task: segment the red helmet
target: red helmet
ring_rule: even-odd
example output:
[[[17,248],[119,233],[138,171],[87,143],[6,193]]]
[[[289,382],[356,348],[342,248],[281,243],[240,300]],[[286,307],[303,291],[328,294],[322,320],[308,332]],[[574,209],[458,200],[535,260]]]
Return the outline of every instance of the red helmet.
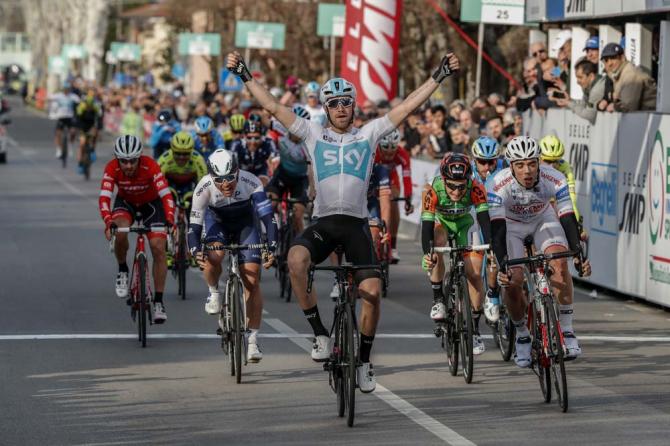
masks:
[[[440,173],[444,180],[462,180],[469,179],[471,175],[471,166],[469,158],[466,155],[458,153],[449,152],[444,155],[440,165]]]

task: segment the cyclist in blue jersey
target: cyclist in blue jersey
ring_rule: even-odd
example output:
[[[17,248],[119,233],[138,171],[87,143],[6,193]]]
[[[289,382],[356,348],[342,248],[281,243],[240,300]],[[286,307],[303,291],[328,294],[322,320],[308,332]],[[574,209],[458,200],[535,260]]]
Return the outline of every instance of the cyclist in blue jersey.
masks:
[[[280,198],[287,190],[291,198],[300,199],[300,203],[294,204],[294,219],[293,224],[298,234],[304,230],[303,218],[308,199],[307,192],[309,184],[308,177],[308,161],[306,148],[299,138],[285,130],[280,124],[275,122],[272,128],[283,134],[278,141],[279,164],[266,188],[268,195],[274,200]],[[296,105],[292,110],[296,115],[306,119],[310,119],[310,114],[302,106]],[[272,206],[276,209],[278,202],[274,201]]]
[[[214,127],[213,120],[206,116],[197,117],[194,123],[195,129],[191,132],[195,143],[195,150],[201,154],[206,160],[210,154],[216,150],[225,148],[225,143],[223,138],[220,134]]]
[[[153,155],[154,159],[158,159],[163,152],[169,150],[171,140],[175,133],[181,130],[181,126],[179,122],[175,120],[171,111],[166,109],[160,111],[157,117],[157,121],[153,125],[150,138],[149,143],[153,150]]]
[[[372,170],[367,197],[368,202],[369,222],[372,237],[376,247],[379,240],[382,220],[388,229],[391,216],[392,193],[391,186],[391,172],[389,168],[382,164],[375,164]],[[386,236],[390,240],[390,232]],[[388,240],[381,240],[385,242]]]
[[[500,144],[493,138],[487,136],[483,136],[475,140],[471,149],[473,157],[472,166],[473,177],[485,185],[491,182],[494,176],[503,169],[507,167],[507,163],[501,156]],[[487,270],[487,279],[488,287],[485,298],[484,305],[484,313],[486,318],[491,322],[495,322],[499,320],[500,297],[499,287],[497,281],[497,264],[490,254],[487,258],[488,265]]]
[[[265,136],[266,130],[260,120],[252,119],[252,114],[249,119],[245,122],[243,131],[244,137],[234,142],[231,147],[231,151],[237,158],[240,168],[249,172],[257,176],[262,182],[264,187],[268,184],[269,180],[268,172],[270,159],[276,155],[276,147],[273,141]]]
[[[367,193],[378,140],[397,126],[414,110],[424,103],[446,78],[459,68],[459,61],[453,53],[444,56],[433,75],[401,103],[381,117],[370,121],[361,128],[353,127],[356,90],[354,85],[342,78],[329,79],[320,89],[320,101],[325,107],[327,122],[325,127],[318,123],[299,117],[270,94],[267,89],[252,77],[241,55],[235,51],[227,56],[227,68],[240,77],[253,97],[290,132],[303,140],[312,164],[316,193],[314,213],[318,220],[295,239],[287,257],[293,290],[303,311],[315,334],[315,340],[311,354],[313,361],[326,361],[331,355],[331,339],[319,316],[315,292],[307,294],[307,281],[310,265],[322,263],[337,246],[342,246],[347,260],[357,266],[377,263],[368,223]],[[357,384],[362,392],[372,392],[376,386],[376,378],[369,358],[380,314],[380,273],[376,270],[361,270],[354,276],[361,300],[359,356],[361,363],[357,368]]]

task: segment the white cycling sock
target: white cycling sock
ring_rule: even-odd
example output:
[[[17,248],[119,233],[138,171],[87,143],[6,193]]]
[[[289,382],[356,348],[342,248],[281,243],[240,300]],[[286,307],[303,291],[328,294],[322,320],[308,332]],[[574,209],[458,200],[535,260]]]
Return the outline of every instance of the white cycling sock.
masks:
[[[561,326],[561,330],[564,332],[573,332],[573,324],[572,326],[573,318],[573,305],[571,304],[569,305],[559,305],[559,322]]]
[[[516,330],[516,337],[518,340],[518,338],[530,336],[527,325],[527,318],[528,317],[524,316],[523,320],[517,321],[512,320]]]
[[[218,293],[218,285],[214,285],[216,286],[208,286],[209,292],[212,293]]]
[[[248,339],[248,343],[251,344],[257,344],[257,335],[259,331],[259,329],[250,329],[250,334]]]

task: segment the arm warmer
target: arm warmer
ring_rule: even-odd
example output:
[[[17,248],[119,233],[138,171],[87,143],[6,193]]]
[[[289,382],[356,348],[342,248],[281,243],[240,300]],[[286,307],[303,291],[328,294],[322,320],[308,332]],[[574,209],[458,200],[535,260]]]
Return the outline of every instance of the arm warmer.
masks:
[[[506,234],[506,223],[505,219],[495,219],[491,221],[491,226],[493,249],[495,255],[498,262],[498,266],[502,268],[503,262],[507,255]]]
[[[564,230],[569,246],[570,250],[577,252],[581,249],[580,236],[576,217],[573,213],[569,213],[565,215],[560,217],[560,223]]]
[[[488,211],[484,211],[480,212],[477,212],[477,220],[481,230],[483,236],[483,240],[484,244],[489,244],[491,239],[491,222],[490,217]]]
[[[421,224],[422,224],[421,240],[422,244],[422,248],[424,255],[429,254],[431,242],[435,241],[434,240],[434,227],[435,223],[433,221],[423,220]]]

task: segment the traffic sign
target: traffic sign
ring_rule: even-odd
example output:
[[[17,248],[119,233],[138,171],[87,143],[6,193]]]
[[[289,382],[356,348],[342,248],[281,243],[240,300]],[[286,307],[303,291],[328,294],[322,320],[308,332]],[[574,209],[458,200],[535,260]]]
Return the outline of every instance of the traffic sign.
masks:
[[[241,48],[271,49],[278,50],[284,50],[285,46],[285,25],[281,23],[237,21],[235,33],[235,46]]]
[[[319,36],[328,36],[343,37],[345,33],[345,16],[346,6],[342,4],[336,4],[320,3],[318,9],[317,34]]]
[[[243,90],[244,84],[240,78],[236,75],[231,72],[226,68],[222,68],[220,71],[219,82],[220,90],[226,92],[238,92]]]
[[[219,56],[221,52],[221,38],[219,33],[179,33],[179,40],[178,51],[180,55],[203,56]]]
[[[86,48],[82,45],[76,45],[66,44],[62,46],[61,56],[67,59],[83,59],[86,55]]]
[[[110,48],[111,51],[115,58],[120,61],[136,62],[140,61],[141,55],[141,48],[139,44],[135,44],[123,42],[112,42]]]
[[[525,17],[525,0],[481,0],[481,22],[491,24],[516,25],[523,25]]]

